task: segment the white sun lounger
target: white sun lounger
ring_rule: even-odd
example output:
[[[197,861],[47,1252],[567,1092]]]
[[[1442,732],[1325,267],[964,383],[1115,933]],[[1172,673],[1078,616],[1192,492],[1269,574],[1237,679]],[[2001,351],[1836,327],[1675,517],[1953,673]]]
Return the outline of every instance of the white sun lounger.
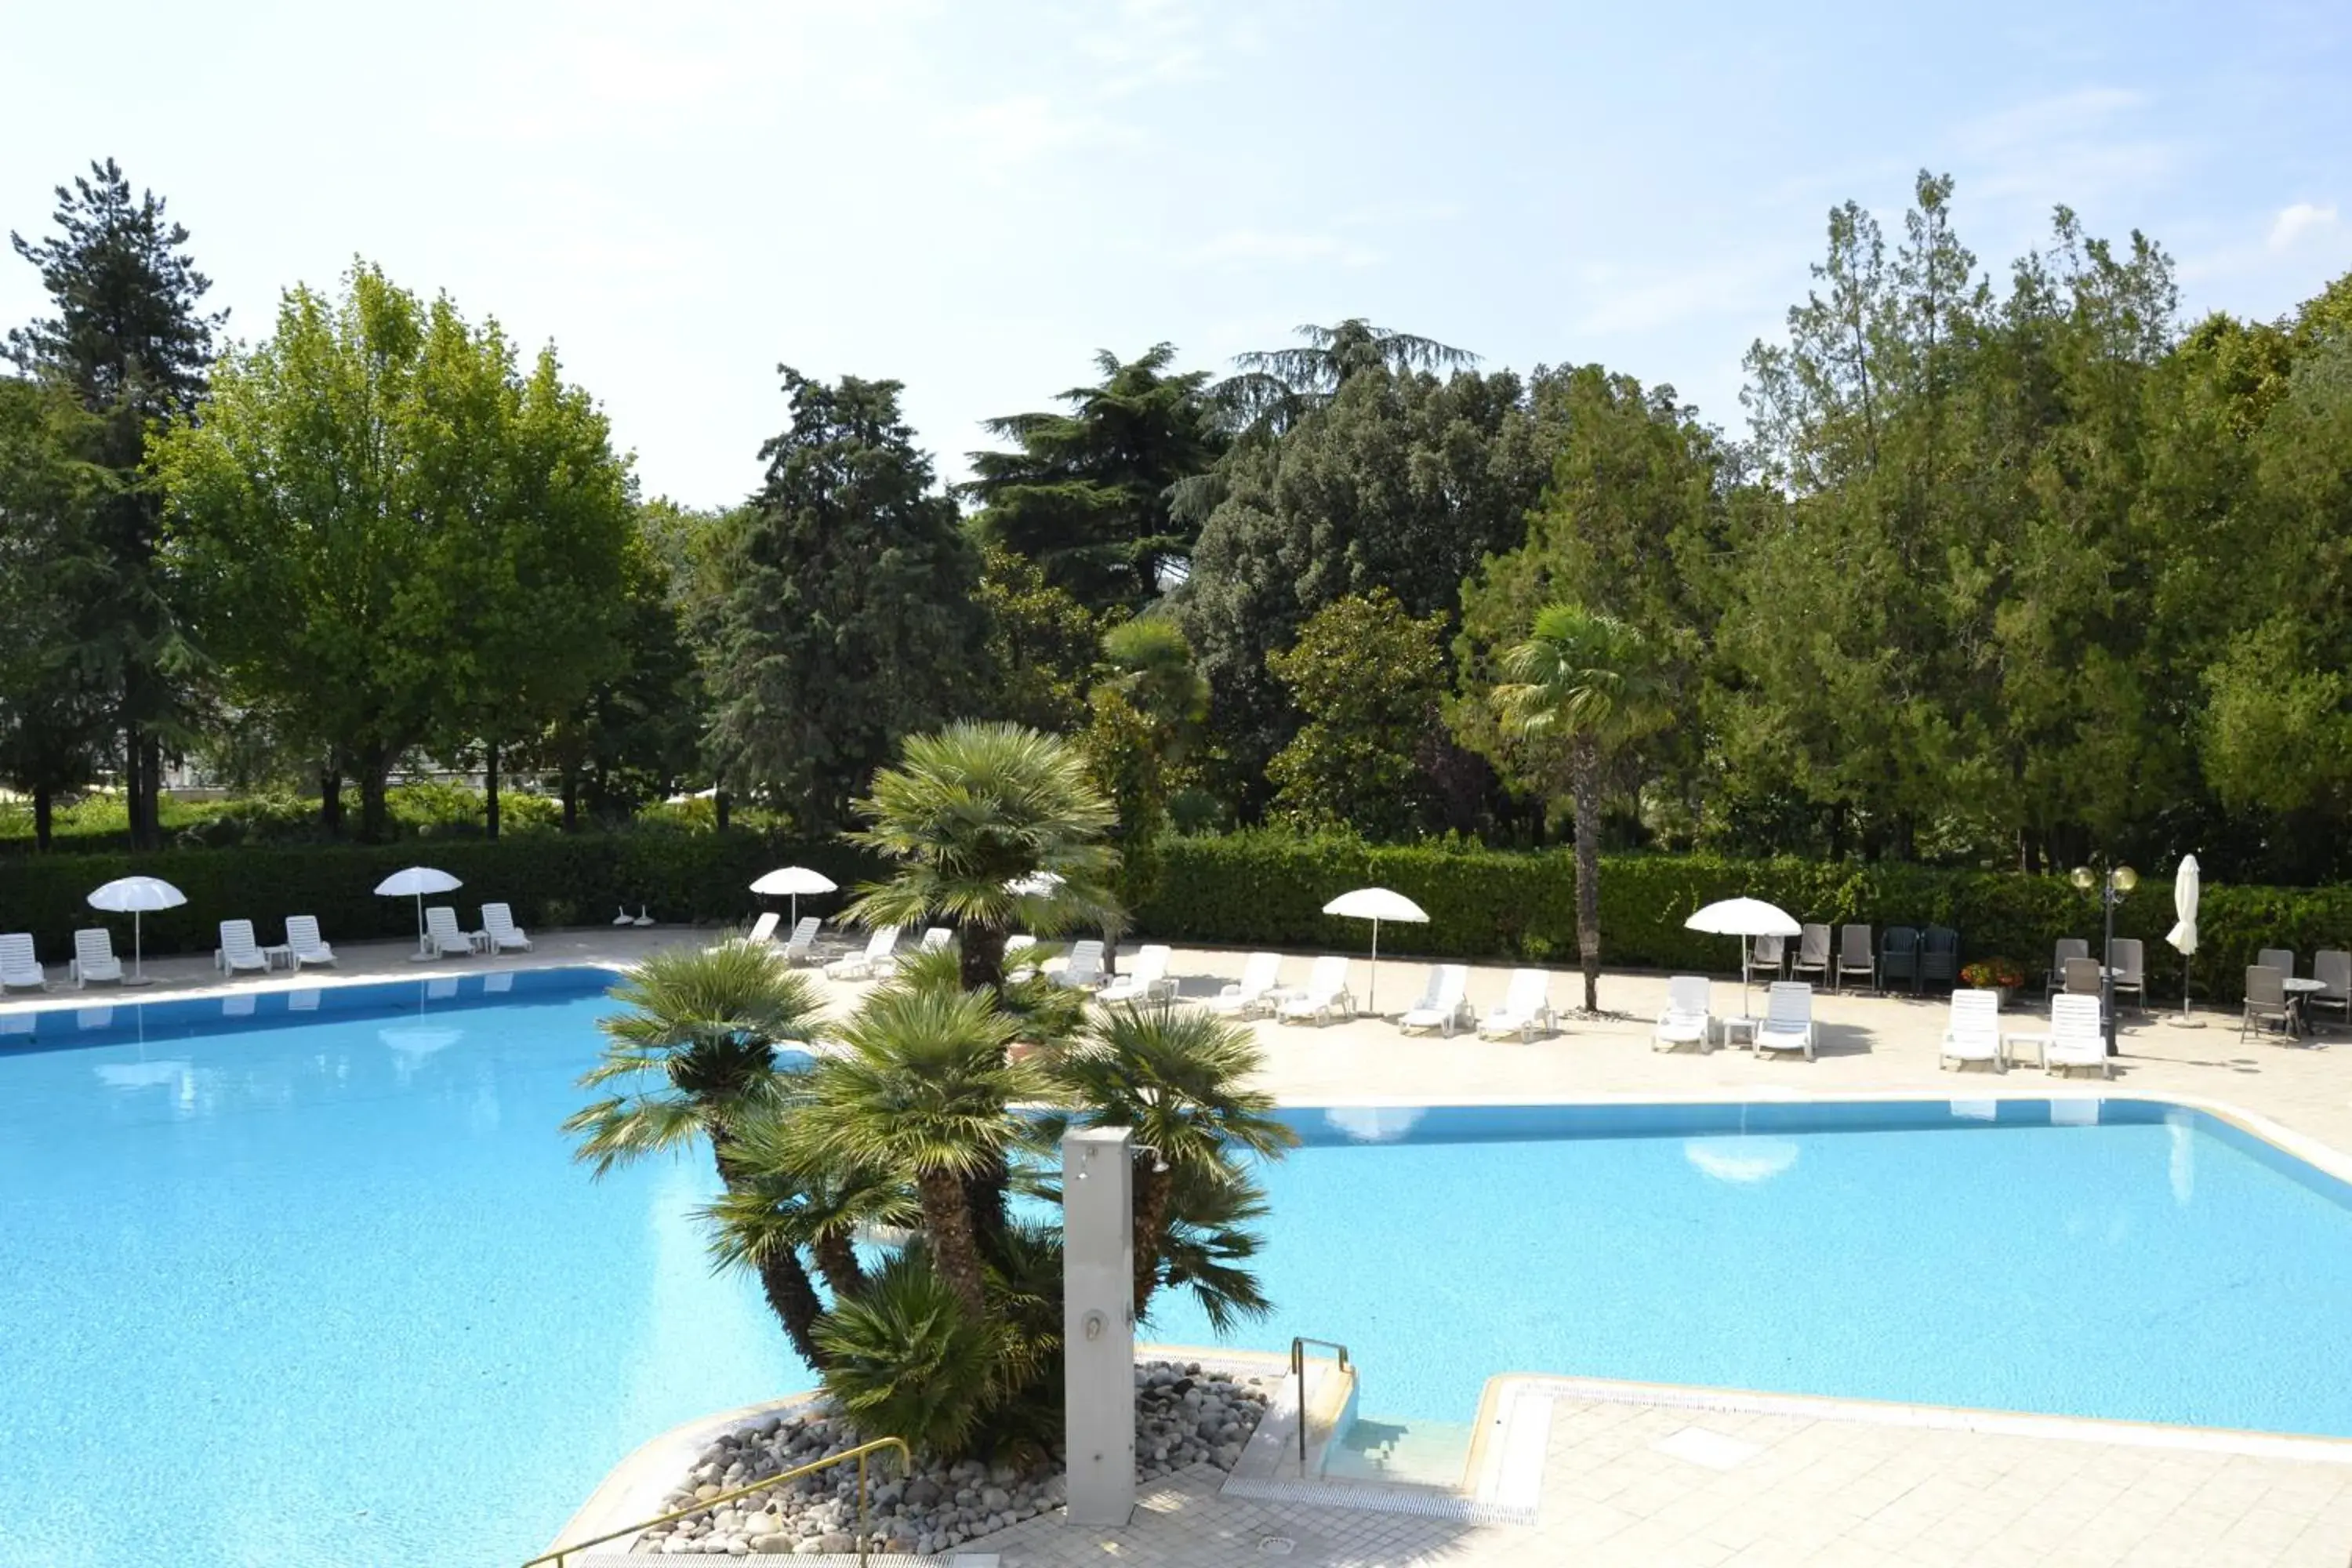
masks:
[[[796,965],[809,962],[813,956],[814,942],[821,925],[819,916],[801,917],[783,943],[782,952],[788,963]]]
[[[1710,982],[1704,976],[1679,975],[1669,978],[1666,1001],[1654,1026],[1654,1050],[1671,1050],[1685,1046],[1696,1046],[1703,1051],[1707,1048],[1712,1026]]]
[[[1432,965],[1422,997],[1414,1005],[1400,1015],[1396,1022],[1401,1032],[1434,1028],[1449,1038],[1457,1027],[1469,1027],[1475,1019],[1466,997],[1468,967],[1462,964]]]
[[[18,987],[47,990],[48,984],[44,968],[38,963],[33,936],[27,932],[0,934],[0,991]]]
[[[951,944],[954,933],[950,928],[932,927],[926,930],[919,944],[923,952],[947,951]]]
[[[1512,971],[1504,1002],[1490,1010],[1477,1026],[1480,1036],[1497,1037],[1516,1033],[1525,1041],[1531,1041],[1537,1029],[1556,1030],[1558,1019],[1549,1001],[1549,974],[1545,970],[1524,968]]]
[[[482,926],[491,952],[530,951],[532,945],[526,933],[515,924],[509,906],[505,901],[481,905]]]
[[[68,963],[68,976],[76,989],[95,983],[121,983],[124,978],[121,964],[112,949],[109,931],[103,928],[87,928],[75,931],[75,957]]]
[[[1767,1016],[1754,1032],[1754,1050],[1800,1051],[1811,1061],[1815,1058],[1815,1027],[1811,1015],[1812,987],[1808,982],[1774,982],[1769,988]]]
[[[1348,984],[1349,960],[1345,956],[1325,955],[1316,959],[1307,984],[1302,988],[1283,994],[1276,1005],[1276,1016],[1280,1020],[1312,1019],[1319,1025],[1327,1016],[1346,1018],[1354,1014],[1353,999]]]
[[[1008,983],[1022,983],[1034,978],[1038,972],[1033,960],[1037,940],[1034,934],[1019,933],[1006,936],[1002,961],[1003,974]]]
[[[475,951],[470,938],[459,928],[455,908],[451,906],[428,906],[425,910],[425,951],[433,956],[469,955]]]
[[[873,929],[864,952],[835,961],[826,966],[824,973],[831,979],[868,979],[874,977],[889,960],[898,938],[900,928],[896,925],[886,925]]]
[[[1074,988],[1092,990],[1103,985],[1103,942],[1096,938],[1075,942],[1061,968],[1053,974],[1058,984]]]
[[[316,917],[308,915],[288,916],[285,922],[287,945],[294,968],[299,971],[305,964],[333,965],[336,960],[331,945],[322,940]]]
[[[2065,1072],[2077,1068],[2095,1068],[2103,1077],[2112,1077],[2112,1061],[2107,1054],[2099,997],[2063,994],[2052,999],[2051,1030],[2042,1052],[2045,1070]]]
[[[1271,1009],[1279,989],[1278,979],[1282,959],[1278,952],[1252,952],[1245,961],[1241,980],[1225,984],[1217,995],[1202,999],[1202,1005],[1213,1012],[1244,1017]]]
[[[771,942],[780,922],[780,917],[775,911],[765,911],[760,914],[749,930],[740,940],[753,945],[763,944]]]
[[[1999,993],[1982,989],[1958,989],[1951,994],[1949,1015],[1939,1052],[1939,1068],[1978,1061],[2000,1066],[2001,1044],[1999,1025]]]
[[[218,925],[219,944],[215,952],[215,968],[233,976],[240,973],[267,973],[268,961],[259,949],[250,919],[222,921]]]
[[[1140,948],[1126,972],[1113,978],[1097,994],[1097,1000],[1107,1004],[1168,999],[1175,995],[1176,984],[1167,973],[1173,956],[1170,946],[1148,943]]]

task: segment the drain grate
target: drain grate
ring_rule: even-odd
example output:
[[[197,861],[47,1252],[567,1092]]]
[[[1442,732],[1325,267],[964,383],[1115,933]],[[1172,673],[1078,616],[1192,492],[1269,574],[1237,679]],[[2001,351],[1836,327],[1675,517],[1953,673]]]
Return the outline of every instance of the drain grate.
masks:
[[[1294,1553],[1297,1542],[1289,1537],[1269,1536],[1261,1539],[1259,1549],[1263,1555],[1288,1556]]]

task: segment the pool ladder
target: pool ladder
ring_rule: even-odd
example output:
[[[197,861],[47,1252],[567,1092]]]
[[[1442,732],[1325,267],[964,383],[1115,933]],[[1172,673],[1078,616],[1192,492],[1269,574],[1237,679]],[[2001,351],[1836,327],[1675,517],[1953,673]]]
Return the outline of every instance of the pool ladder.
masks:
[[[1336,1342],[1295,1335],[1290,1347],[1290,1369],[1297,1403],[1297,1420],[1300,1472],[1304,1478],[1308,1456],[1308,1421],[1305,1350],[1308,1344],[1335,1352],[1338,1369],[1343,1373],[1352,1371],[1348,1347]]]

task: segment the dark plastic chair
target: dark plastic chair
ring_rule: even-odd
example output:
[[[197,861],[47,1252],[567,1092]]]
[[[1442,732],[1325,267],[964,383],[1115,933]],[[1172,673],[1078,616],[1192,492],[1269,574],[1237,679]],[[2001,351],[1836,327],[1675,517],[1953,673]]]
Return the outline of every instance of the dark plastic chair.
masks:
[[[1882,936],[1877,974],[1878,989],[1882,992],[1889,990],[1898,982],[1907,984],[1916,993],[1919,979],[1919,931],[1915,928],[1898,925],[1885,928]]]
[[[1959,934],[1950,928],[1931,925],[1924,933],[1919,958],[1919,975],[1923,984],[1957,987],[1959,969]]]

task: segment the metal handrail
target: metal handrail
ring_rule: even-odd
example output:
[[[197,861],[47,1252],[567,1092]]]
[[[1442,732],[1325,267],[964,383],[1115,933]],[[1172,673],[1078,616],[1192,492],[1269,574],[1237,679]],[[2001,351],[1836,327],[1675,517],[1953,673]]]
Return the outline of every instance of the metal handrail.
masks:
[[[883,1448],[896,1448],[905,1472],[912,1474],[911,1455],[907,1444],[898,1437],[883,1437],[697,1502],[693,1506],[552,1551],[527,1561],[521,1568],[539,1568],[549,1563],[562,1568],[573,1553],[706,1511],[756,1491],[772,1489],[806,1475],[854,1459],[857,1461],[857,1560],[861,1565],[867,1562],[866,1500],[867,1454]]]
[[[1303,1476],[1307,1458],[1307,1421],[1304,1347],[1312,1344],[1336,1352],[1339,1371],[1351,1371],[1348,1348],[1335,1342],[1295,1335],[1290,1347],[1290,1365],[1297,1394],[1299,1460]]]

